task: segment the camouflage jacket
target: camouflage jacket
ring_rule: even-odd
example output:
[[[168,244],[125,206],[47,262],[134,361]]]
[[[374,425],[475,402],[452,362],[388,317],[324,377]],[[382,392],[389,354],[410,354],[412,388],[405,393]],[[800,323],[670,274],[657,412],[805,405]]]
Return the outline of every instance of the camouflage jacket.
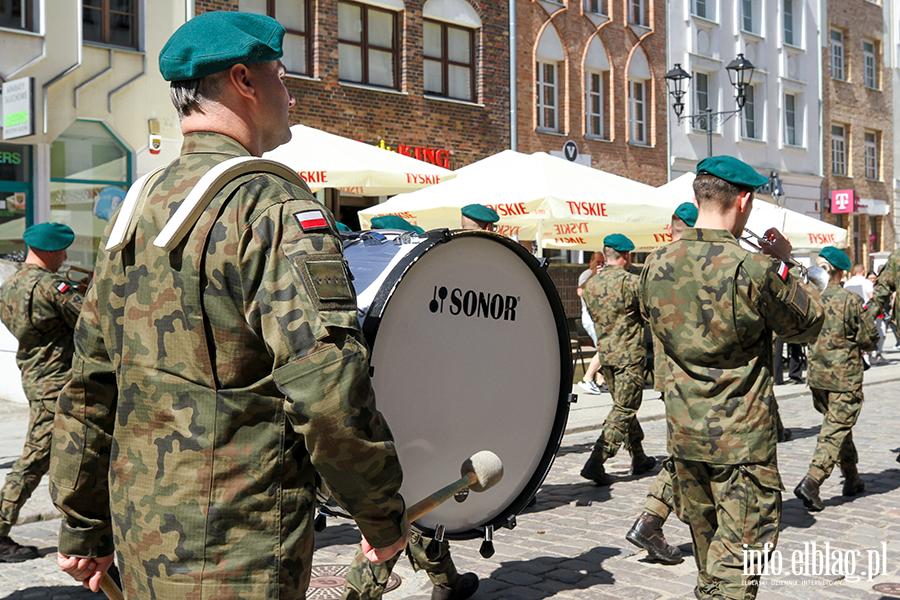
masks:
[[[775,400],[772,389],[772,332],[793,343],[813,340],[823,326],[822,304],[816,289],[789,274],[784,264],[767,256],[744,251],[728,231],[688,228],[680,240],[657,250],[648,258],[641,276],[641,308],[654,336],[660,339],[666,356],[666,401],[669,453],[676,458],[718,464],[763,463],[775,458]]]
[[[73,285],[60,276],[38,265],[22,263],[15,274],[0,286],[0,319],[19,343],[15,360],[22,374],[22,384],[27,398],[31,401],[56,398],[70,377],[74,350],[73,331],[82,306],[82,298]]]
[[[51,495],[63,514],[58,551],[69,556],[104,556],[117,549],[127,597],[167,599],[227,597],[246,599],[304,598],[311,565],[316,471],[355,520],[366,538],[376,547],[389,546],[402,536],[405,506],[399,494],[401,471],[388,426],[377,410],[368,372],[369,354],[356,319],[356,305],[332,216],[305,190],[267,173],[240,176],[217,194],[181,243],[170,252],[152,245],[160,230],[202,175],[227,158],[249,154],[236,141],[218,133],[189,133],[180,155],[150,186],[132,241],[119,252],[104,250],[113,222],[108,226],[100,250],[96,275],[77,326],[73,378],[59,398],[51,457]],[[309,220],[305,211],[322,211],[318,219]]]
[[[818,337],[809,347],[808,358],[808,383],[810,387],[832,391],[851,391],[860,389],[863,381],[862,353],[871,351],[876,349],[879,336],[874,320],[874,312],[863,310],[862,301],[858,295],[830,282],[822,296],[826,320]]]
[[[892,252],[882,270],[877,278],[873,297],[866,307],[866,312],[872,312],[872,319],[881,312],[882,308],[889,304],[893,292],[897,291],[898,278],[900,278],[900,249]],[[891,315],[891,322],[896,326],[900,327],[900,313],[895,305]]]
[[[611,366],[625,366],[639,363],[644,359],[645,353],[643,346],[643,323],[640,312],[638,277],[615,265],[606,265],[598,274],[588,280],[585,286],[583,297],[595,326],[601,364]]]

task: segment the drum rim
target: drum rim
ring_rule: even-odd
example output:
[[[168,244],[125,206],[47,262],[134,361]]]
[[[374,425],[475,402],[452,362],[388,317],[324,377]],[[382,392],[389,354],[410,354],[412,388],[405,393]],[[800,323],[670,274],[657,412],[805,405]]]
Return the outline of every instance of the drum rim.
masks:
[[[568,418],[570,405],[573,401],[571,383],[573,376],[572,354],[565,311],[558,292],[547,271],[549,263],[546,259],[539,260],[518,243],[500,234],[479,230],[462,230],[436,229],[418,235],[423,240],[398,263],[385,278],[385,282],[375,295],[362,323],[362,331],[371,351],[375,346],[378,328],[391,297],[405,274],[424,254],[439,244],[447,243],[453,239],[471,236],[481,237],[506,246],[517,254],[535,275],[548,299],[557,327],[560,364],[560,378],[556,412],[547,445],[537,467],[522,492],[499,514],[488,522],[466,531],[445,533],[446,539],[463,540],[480,538],[488,525],[495,530],[504,527],[511,529],[515,526],[516,518],[537,492],[549,473],[561,444]],[[414,524],[426,537],[434,537],[434,529]]]

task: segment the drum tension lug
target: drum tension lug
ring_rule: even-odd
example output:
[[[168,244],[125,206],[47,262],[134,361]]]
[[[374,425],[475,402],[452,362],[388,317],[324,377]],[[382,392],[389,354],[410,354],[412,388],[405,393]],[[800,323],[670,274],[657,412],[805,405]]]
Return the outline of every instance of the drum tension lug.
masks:
[[[550,263],[549,259],[544,257],[542,257],[537,259],[539,268],[545,271],[547,271],[548,268]]]
[[[317,515],[314,521],[314,528],[315,532],[320,533],[324,531],[327,524],[327,520],[326,516],[322,511],[318,511]]]
[[[568,403],[571,404],[577,403],[578,398],[578,394],[570,393],[568,396]]]
[[[440,544],[444,541],[445,531],[445,525],[438,524],[435,529],[435,533],[433,539],[428,544],[425,549],[425,553],[427,558],[432,561],[436,561],[440,554]]]
[[[487,559],[493,556],[495,552],[493,544],[493,525],[487,525],[484,529],[484,539],[479,551],[481,556],[486,559]]]
[[[517,525],[516,515],[510,515],[509,517],[508,515],[506,522],[505,527],[510,530],[514,529]]]

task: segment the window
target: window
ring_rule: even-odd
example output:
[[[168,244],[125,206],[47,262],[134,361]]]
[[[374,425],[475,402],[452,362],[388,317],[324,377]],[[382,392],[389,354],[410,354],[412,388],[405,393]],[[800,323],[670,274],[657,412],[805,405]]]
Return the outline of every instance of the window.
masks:
[[[790,45],[795,45],[794,32],[794,0],[783,0],[783,17],[784,39],[784,43]]]
[[[5,0],[0,2],[0,27],[30,31],[34,31],[36,18],[34,14],[35,4],[35,0]]]
[[[704,18],[712,20],[714,19],[714,6],[715,0],[693,0],[692,5],[692,11],[694,15]]]
[[[752,139],[761,139],[762,135],[762,94],[760,94],[757,102],[756,86],[751,86],[746,87],[745,94],[745,102],[743,110],[744,124],[744,137]]]
[[[398,13],[352,2],[340,1],[338,5],[338,18],[339,80],[395,89],[399,88],[399,40]]]
[[[558,102],[557,79],[557,64],[537,61],[536,66],[537,77],[536,82],[537,109],[538,117],[537,128],[545,130],[557,130],[557,110]]]
[[[831,77],[835,79],[846,80],[845,74],[844,53],[844,37],[843,32],[832,29],[830,33],[831,72]]]
[[[846,176],[848,174],[847,165],[846,128],[842,125],[832,125],[831,129],[832,133],[831,147],[832,155],[832,173],[836,175]]]
[[[797,97],[792,94],[785,94],[784,99],[785,135],[785,145],[798,146],[798,141],[802,135],[802,129],[797,110]]]
[[[864,71],[864,85],[869,88],[878,89],[878,75],[876,59],[876,43],[865,39],[863,43]]]
[[[610,115],[608,100],[610,82],[609,77],[610,67],[608,54],[599,36],[594,36],[589,45],[585,60],[585,135],[607,139],[607,125]]]
[[[708,109],[712,112],[716,112],[716,100],[712,85],[711,76],[705,73],[697,72],[695,75],[695,88],[697,112],[702,113]],[[707,126],[704,119],[700,122],[696,124],[700,126],[699,128],[705,131]],[[712,122],[712,131],[717,131],[717,125]]]
[[[642,26],[647,26],[649,22],[646,12],[645,0],[628,0],[629,14],[629,23]]]
[[[83,0],[82,8],[83,30],[83,40],[125,47],[137,47],[137,0]]]
[[[475,96],[475,60],[474,35],[473,30],[434,21],[424,20],[424,76],[426,93],[463,100],[472,101]]]
[[[288,74],[312,75],[312,37],[309,33],[309,25],[312,21],[312,0],[240,0],[239,7],[241,11],[271,16],[280,22],[284,26],[286,31],[283,43],[283,54],[282,61]]]
[[[866,131],[864,135],[865,147],[865,168],[866,178],[872,180],[880,180],[879,163],[879,143],[878,134],[874,132]]]
[[[647,121],[646,82],[642,81],[629,81],[630,103],[630,131],[632,143],[644,144],[648,144]]]
[[[760,24],[760,20],[762,8],[761,4],[754,0],[741,0],[741,30],[759,35],[761,31]]]
[[[604,15],[608,15],[607,8],[607,0],[584,0],[584,11],[587,12]]]

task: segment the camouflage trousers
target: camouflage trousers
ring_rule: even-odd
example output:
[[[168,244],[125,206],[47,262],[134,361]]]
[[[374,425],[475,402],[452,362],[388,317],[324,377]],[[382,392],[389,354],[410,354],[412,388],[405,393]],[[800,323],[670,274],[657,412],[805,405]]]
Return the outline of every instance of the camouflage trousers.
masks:
[[[763,464],[723,465],[675,459],[673,485],[675,507],[679,518],[689,524],[693,542],[693,552],[698,571],[698,581],[695,593],[698,598],[754,599],[758,593],[759,565],[765,553],[772,551],[777,542],[781,516],[781,482],[775,461]]]
[[[637,417],[637,412],[641,405],[644,383],[642,363],[624,366],[601,366],[601,372],[613,398],[613,406],[602,426],[602,433],[595,444],[594,452],[602,453],[603,462],[615,456],[623,443],[632,456],[636,451],[642,452],[641,442],[645,438]]]
[[[368,561],[362,553],[358,552],[353,561],[347,577],[342,600],[380,600],[383,594],[394,566],[398,561],[400,554],[384,563],[376,565]],[[459,576],[451,558],[449,544],[446,540],[440,543],[439,557],[432,561],[426,556],[425,549],[431,540],[414,531],[407,546],[406,553],[414,570],[424,569],[434,586],[455,586]]]
[[[660,517],[664,521],[666,520],[674,508],[673,487],[672,475],[666,467],[669,462],[668,456],[663,463],[664,468],[661,469],[653,481],[644,506],[644,511]]]
[[[812,388],[814,408],[825,416],[818,438],[817,445],[811,463],[808,476],[820,484],[829,477],[836,463],[843,464],[857,464],[858,454],[852,439],[851,429],[857,421],[863,401],[862,390],[839,392]]]
[[[9,535],[10,528],[17,522],[20,509],[31,496],[49,467],[52,431],[54,419],[56,398],[40,400],[29,401],[30,411],[28,431],[22,455],[16,460],[6,478],[5,483],[0,493],[0,538]]]

